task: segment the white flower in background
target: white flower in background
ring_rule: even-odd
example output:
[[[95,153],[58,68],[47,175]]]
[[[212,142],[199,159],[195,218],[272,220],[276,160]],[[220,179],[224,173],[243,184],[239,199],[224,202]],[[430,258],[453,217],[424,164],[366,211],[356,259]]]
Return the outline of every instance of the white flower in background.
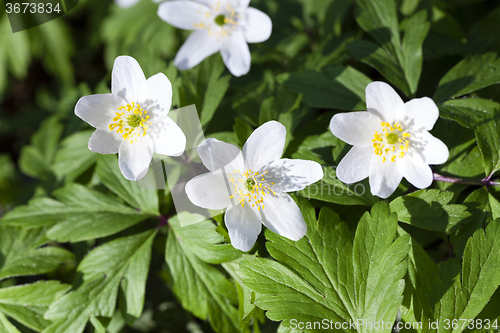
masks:
[[[258,43],[266,40],[271,36],[272,23],[268,15],[254,8],[248,6],[250,0],[207,0],[185,1],[168,1],[159,5],[158,14],[161,19],[180,29],[195,30],[187,39],[176,55],[174,62],[175,66],[182,70],[189,69],[197,65],[205,58],[219,51],[226,66],[233,75],[240,76],[248,73],[250,69],[251,57],[247,43]]]
[[[141,0],[115,0],[116,5],[124,9],[129,8],[133,6],[139,2]],[[158,3],[167,0],[153,0],[153,2]]]
[[[286,132],[285,127],[278,122],[270,121],[257,128],[248,139],[241,152],[238,147],[213,139],[206,139],[197,149],[204,165],[210,172],[195,177],[186,184],[186,192],[188,197],[194,204],[203,208],[217,210],[226,208],[225,221],[231,241],[234,247],[246,252],[251,249],[261,231],[261,223],[274,232],[295,241],[306,235],[307,228],[300,210],[291,197],[286,193],[300,190],[324,177],[320,164],[312,161],[292,159],[280,159],[284,149]]]
[[[116,5],[122,8],[128,8],[133,6],[139,2],[141,0],[115,0]]]
[[[179,156],[184,152],[186,141],[185,135],[175,122],[167,116],[171,105],[172,95],[171,83],[163,73],[159,73],[146,80],[139,64],[133,57],[121,56],[116,58],[112,71],[111,86],[112,94],[100,94],[81,97],[75,108],[75,114],[92,126],[96,128],[89,141],[89,149],[100,154],[119,154],[119,166],[124,177],[129,180],[138,180],[146,174],[154,152],[162,155]]]
[[[405,103],[390,85],[382,82],[372,82],[366,88],[366,102],[368,111],[343,113],[334,115],[330,123],[330,130],[335,136],[349,144],[354,146],[341,161],[337,168],[337,177],[345,183],[354,183],[368,177],[372,194],[384,198],[389,197],[396,189],[403,177],[416,187],[421,189],[430,186],[433,180],[433,175],[429,164],[441,164],[447,161],[449,154],[447,146],[428,132],[432,129],[439,116],[439,111],[432,99],[425,97],[411,100]]]

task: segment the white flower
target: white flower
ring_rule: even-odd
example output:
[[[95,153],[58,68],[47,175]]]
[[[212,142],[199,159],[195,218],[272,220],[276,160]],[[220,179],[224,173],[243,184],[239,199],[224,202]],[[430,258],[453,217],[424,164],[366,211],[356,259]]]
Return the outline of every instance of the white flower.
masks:
[[[115,0],[116,5],[122,8],[128,8],[133,6],[141,0]]]
[[[405,104],[392,87],[382,82],[372,82],[366,88],[366,102],[368,111],[343,113],[334,115],[330,123],[330,130],[337,137],[349,144],[354,146],[341,161],[337,168],[337,177],[345,183],[354,183],[368,177],[372,194],[384,198],[389,197],[396,189],[403,177],[416,187],[421,189],[430,186],[433,180],[433,175],[429,164],[441,164],[447,161],[449,152],[445,144],[427,132],[432,129],[439,116],[439,111],[435,103],[428,97],[413,99]]]
[[[141,68],[134,58],[126,56],[116,57],[113,68],[111,82],[111,94],[100,94],[82,97],[78,102],[75,108],[76,115],[97,129],[92,135],[89,141],[89,149],[100,154],[110,154],[119,153],[119,166],[125,178],[129,180],[138,180],[146,174],[153,152],[164,155],[179,156],[184,152],[186,141],[185,135],[175,122],[167,116],[171,105],[172,95],[171,83],[164,74],[159,73],[146,80]]]
[[[295,241],[303,237],[307,230],[302,214],[297,205],[286,192],[298,191],[323,178],[323,170],[317,162],[302,160],[280,159],[284,148],[286,131],[283,125],[274,121],[270,121],[257,128],[248,139],[241,152],[238,147],[213,139],[206,139],[197,149],[204,165],[210,172],[191,179],[186,185],[187,196],[194,204],[203,208],[218,210],[228,208],[225,214],[225,221],[232,244],[236,248],[247,252],[252,248],[261,230],[261,223],[274,232]]]
[[[116,5],[124,9],[129,8],[133,6],[139,2],[141,0],[115,0]],[[166,0],[153,0],[153,2],[158,3]]]
[[[268,15],[254,8],[248,6],[250,0],[199,0],[195,1],[170,1],[160,4],[158,11],[159,17],[168,23],[180,29],[195,30],[188,38],[177,54],[174,61],[175,66],[182,70],[191,68],[197,65],[205,58],[219,51],[226,66],[233,75],[240,76],[248,73],[250,69],[251,57],[247,43],[258,43],[266,40],[271,36],[272,23]]]

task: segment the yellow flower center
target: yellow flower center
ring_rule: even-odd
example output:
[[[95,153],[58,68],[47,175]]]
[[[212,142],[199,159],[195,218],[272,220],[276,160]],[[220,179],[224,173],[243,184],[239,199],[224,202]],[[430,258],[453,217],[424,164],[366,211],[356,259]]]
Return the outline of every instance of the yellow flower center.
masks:
[[[204,14],[205,18],[199,22],[193,24],[195,28],[206,29],[209,36],[214,36],[219,40],[223,37],[230,36],[239,24],[238,22],[242,15],[237,13],[234,7],[232,7],[230,3],[222,4],[220,0],[211,6],[209,10],[206,10],[206,7],[200,5],[198,13],[200,15]]]
[[[243,208],[246,201],[253,206],[251,207],[257,206],[258,211],[265,208],[264,203],[264,197],[268,194],[276,195],[276,193],[272,190],[270,186],[276,183],[270,183],[266,181],[265,176],[268,172],[267,170],[261,174],[248,170],[240,173],[240,170],[234,171],[235,177],[231,173],[228,178],[232,184],[231,187],[234,194],[229,197],[239,196],[239,203]]]
[[[145,136],[150,123],[147,119],[151,118],[147,115],[147,112],[143,110],[139,104],[132,103],[117,108],[120,112],[116,112],[112,122],[109,126],[109,130],[122,134],[123,139],[128,141],[131,144],[137,141],[138,136]]]
[[[374,138],[372,140],[375,154],[383,157],[383,164],[390,157],[391,162],[395,162],[397,157],[403,158],[406,152],[408,151],[410,134],[404,131],[399,123],[391,124],[387,122],[381,122],[382,132],[375,131]]]

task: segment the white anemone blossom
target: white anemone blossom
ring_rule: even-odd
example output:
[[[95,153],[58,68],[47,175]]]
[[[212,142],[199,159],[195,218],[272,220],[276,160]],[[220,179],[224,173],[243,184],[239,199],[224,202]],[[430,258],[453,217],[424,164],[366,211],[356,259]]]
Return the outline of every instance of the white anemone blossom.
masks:
[[[124,9],[129,8],[137,4],[140,0],[115,0],[116,5]],[[153,0],[153,2],[158,3],[166,0]]]
[[[391,86],[382,82],[372,82],[366,88],[366,97],[367,111],[335,114],[330,123],[330,130],[335,136],[349,144],[354,146],[341,161],[337,168],[337,177],[345,183],[355,183],[369,176],[371,193],[382,198],[387,198],[395,191],[404,176],[415,187],[422,189],[430,186],[433,180],[433,174],[429,165],[441,164],[447,161],[449,154],[447,146],[428,132],[432,129],[439,116],[439,111],[433,100],[427,97],[413,99],[405,103]]]
[[[158,14],[161,19],[178,28],[195,31],[187,39],[178,52],[174,60],[175,66],[182,70],[189,69],[197,65],[205,58],[219,51],[226,66],[234,76],[240,76],[248,73],[250,69],[251,57],[247,43],[258,43],[266,40],[271,36],[272,22],[268,15],[252,7],[248,7],[250,0],[203,0],[187,1],[180,0],[163,2],[159,7]]]
[[[129,180],[138,180],[145,176],[154,152],[162,155],[179,156],[185,151],[186,137],[177,124],[167,116],[170,109],[172,98],[172,89],[170,81],[163,73],[159,73],[146,80],[143,71],[138,63],[134,58],[127,56],[116,57],[112,72],[110,94],[99,94],[81,97],[75,108],[75,114],[92,126],[96,128],[89,141],[89,149],[100,154],[119,154],[119,166],[124,177]]]
[[[285,143],[286,129],[281,123],[270,121],[257,128],[247,140],[242,151],[236,146],[211,138],[204,141],[197,149],[204,165],[210,172],[195,177],[186,184],[186,193],[191,202],[199,207],[216,210],[227,208],[225,220],[231,242],[234,247],[243,251],[251,250],[261,230],[261,223],[274,232],[296,242],[306,234],[307,228],[299,207],[286,192],[298,191],[324,177],[322,167],[314,161],[291,159],[281,159]]]
[[[122,8],[128,8],[133,6],[139,2],[141,0],[115,0],[116,5]]]

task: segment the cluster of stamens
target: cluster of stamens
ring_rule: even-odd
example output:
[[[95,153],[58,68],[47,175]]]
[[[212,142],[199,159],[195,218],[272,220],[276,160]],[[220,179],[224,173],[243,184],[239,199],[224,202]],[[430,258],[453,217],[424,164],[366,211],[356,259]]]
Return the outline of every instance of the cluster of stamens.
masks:
[[[228,3],[224,5],[219,1],[211,6],[211,11],[205,11],[205,19],[210,19],[206,22],[202,21],[199,23],[194,23],[194,27],[197,28],[206,29],[209,35],[210,36],[214,36],[218,39],[232,34],[230,33],[235,30],[238,25],[238,20],[243,16],[237,13],[233,7]],[[202,14],[203,7],[201,5],[198,14]],[[214,17],[214,13],[219,13],[219,14]],[[211,22],[211,18],[213,19],[213,23]]]
[[[409,140],[410,134],[404,131],[399,123],[391,124],[387,122],[381,122],[382,130],[382,134],[376,131],[372,140],[375,154],[383,157],[383,163],[390,157],[391,162],[395,162],[397,157],[403,158],[409,147]]]
[[[132,103],[117,108],[120,112],[116,112],[112,122],[109,126],[109,130],[122,134],[123,139],[129,141],[130,144],[137,142],[137,138],[140,136],[145,136],[149,125],[150,125],[149,118],[146,111],[143,110],[139,104]]]
[[[235,195],[238,196],[239,203],[243,208],[246,201],[254,207],[257,206],[258,211],[265,208],[264,203],[263,205],[265,195],[271,193],[276,196],[276,194],[270,186],[276,184],[266,182],[265,176],[268,172],[267,170],[261,174],[249,170],[242,172],[238,170],[233,171],[237,178],[235,178],[231,173],[228,178],[231,183],[233,194],[229,197],[233,199]]]

